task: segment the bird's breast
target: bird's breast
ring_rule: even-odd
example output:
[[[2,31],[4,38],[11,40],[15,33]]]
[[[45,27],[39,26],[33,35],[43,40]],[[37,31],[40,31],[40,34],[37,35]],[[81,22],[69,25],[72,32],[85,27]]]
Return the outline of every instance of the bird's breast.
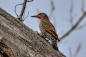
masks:
[[[39,25],[39,26],[41,33],[45,33],[45,30],[43,26],[43,22],[41,21]]]

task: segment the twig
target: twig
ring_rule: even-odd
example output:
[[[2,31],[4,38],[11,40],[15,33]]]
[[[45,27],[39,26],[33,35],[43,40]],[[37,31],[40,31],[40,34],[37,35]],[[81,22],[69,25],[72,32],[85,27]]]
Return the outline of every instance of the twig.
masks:
[[[34,0],[29,0],[31,1],[27,0],[27,2],[32,2]]]
[[[49,15],[49,19],[50,19],[53,13],[53,12],[55,9],[53,0],[51,0],[51,10]]]
[[[74,2],[74,0],[71,1],[70,12],[70,21],[71,27],[73,24],[73,15],[72,17],[73,12]]]
[[[22,17],[23,20],[25,15],[25,10]]]
[[[28,17],[29,13],[28,11],[28,15],[23,19],[23,21]]]
[[[18,4],[16,5],[14,10],[17,17],[19,17],[17,13],[16,12],[16,6],[21,5],[24,3],[20,3],[22,4]]]
[[[72,57],[72,52],[70,47],[69,50],[69,56]]]
[[[14,10],[16,15],[18,18],[17,19],[21,20],[19,21],[24,21],[26,19],[29,14],[24,18],[24,12],[26,7],[26,3],[29,2],[33,1],[34,0],[28,1],[30,0],[24,0],[24,3],[20,4],[18,4],[15,6],[15,10]],[[19,16],[18,15],[16,12],[16,6],[21,5],[23,4],[21,12]],[[24,20],[22,20],[22,16],[24,19]]]
[[[86,23],[84,23],[84,24],[77,27],[76,29],[80,29],[86,26]]]
[[[79,52],[81,48],[81,43],[79,43],[79,44],[76,51],[74,55],[74,57],[76,57]]]
[[[24,0],[23,6],[19,17],[18,19],[21,19],[25,9],[27,0]]]
[[[84,12],[85,11],[84,8],[84,4],[85,0],[82,0],[82,4],[81,11]]]
[[[73,26],[61,37],[60,38],[61,41],[63,39],[72,32],[78,25],[84,18],[86,14],[86,12],[83,13],[83,14]]]
[[[27,0],[27,2],[32,2],[34,0],[29,1]]]

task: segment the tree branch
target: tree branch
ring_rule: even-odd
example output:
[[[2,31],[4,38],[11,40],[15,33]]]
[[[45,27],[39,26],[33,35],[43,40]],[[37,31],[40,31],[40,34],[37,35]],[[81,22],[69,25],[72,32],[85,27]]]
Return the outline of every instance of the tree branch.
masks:
[[[16,5],[14,10],[17,17],[19,17],[17,13],[16,12],[16,6],[21,5],[24,3],[20,3],[22,4],[18,4]]]
[[[22,16],[24,12],[26,5],[27,0],[24,0],[23,6],[19,17],[18,19],[22,19]]]
[[[81,44],[80,42],[75,52],[74,57],[76,57],[79,52],[81,48]]]
[[[84,9],[85,5],[84,7],[85,3],[85,0],[82,0],[82,4],[81,11],[84,12],[85,10],[84,11],[85,7]]]
[[[86,14],[86,12],[83,13],[83,14],[73,26],[61,37],[60,38],[61,41],[63,39],[72,32],[79,24],[84,18]]]
[[[23,21],[28,17],[29,13],[29,11],[27,15],[23,20]]]
[[[26,18],[27,17],[29,16],[27,15],[24,19],[24,20],[21,18],[23,17],[26,6],[26,3],[29,2],[33,1],[34,0],[28,1],[30,0],[24,0],[24,3],[21,4],[17,4],[15,7],[15,11],[14,9],[16,16],[19,18],[16,18],[20,20],[20,21],[24,21]],[[16,12],[16,6],[21,5],[23,4],[21,12],[19,16],[18,15]]]
[[[73,10],[74,4],[74,0],[71,1],[70,12],[70,23],[72,27],[73,24]]]
[[[31,1],[27,0],[27,2],[32,2],[34,0],[29,0]]]
[[[77,27],[76,29],[79,29],[77,30],[84,28],[86,25],[86,21],[84,24]]]

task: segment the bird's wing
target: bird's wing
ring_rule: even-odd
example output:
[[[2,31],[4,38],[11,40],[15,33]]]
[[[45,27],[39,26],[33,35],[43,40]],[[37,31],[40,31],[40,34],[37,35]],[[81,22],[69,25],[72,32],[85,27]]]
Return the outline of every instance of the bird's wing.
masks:
[[[54,38],[58,38],[58,36],[56,32],[54,27],[50,21],[46,21],[48,22],[45,21],[47,20],[43,21],[42,25],[46,32],[47,32],[53,36]]]

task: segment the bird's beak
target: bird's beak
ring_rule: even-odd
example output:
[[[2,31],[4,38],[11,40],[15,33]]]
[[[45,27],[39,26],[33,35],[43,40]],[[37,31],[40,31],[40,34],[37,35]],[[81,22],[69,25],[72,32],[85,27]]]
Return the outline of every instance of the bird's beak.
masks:
[[[36,15],[30,17],[34,17],[38,18],[38,16]]]

